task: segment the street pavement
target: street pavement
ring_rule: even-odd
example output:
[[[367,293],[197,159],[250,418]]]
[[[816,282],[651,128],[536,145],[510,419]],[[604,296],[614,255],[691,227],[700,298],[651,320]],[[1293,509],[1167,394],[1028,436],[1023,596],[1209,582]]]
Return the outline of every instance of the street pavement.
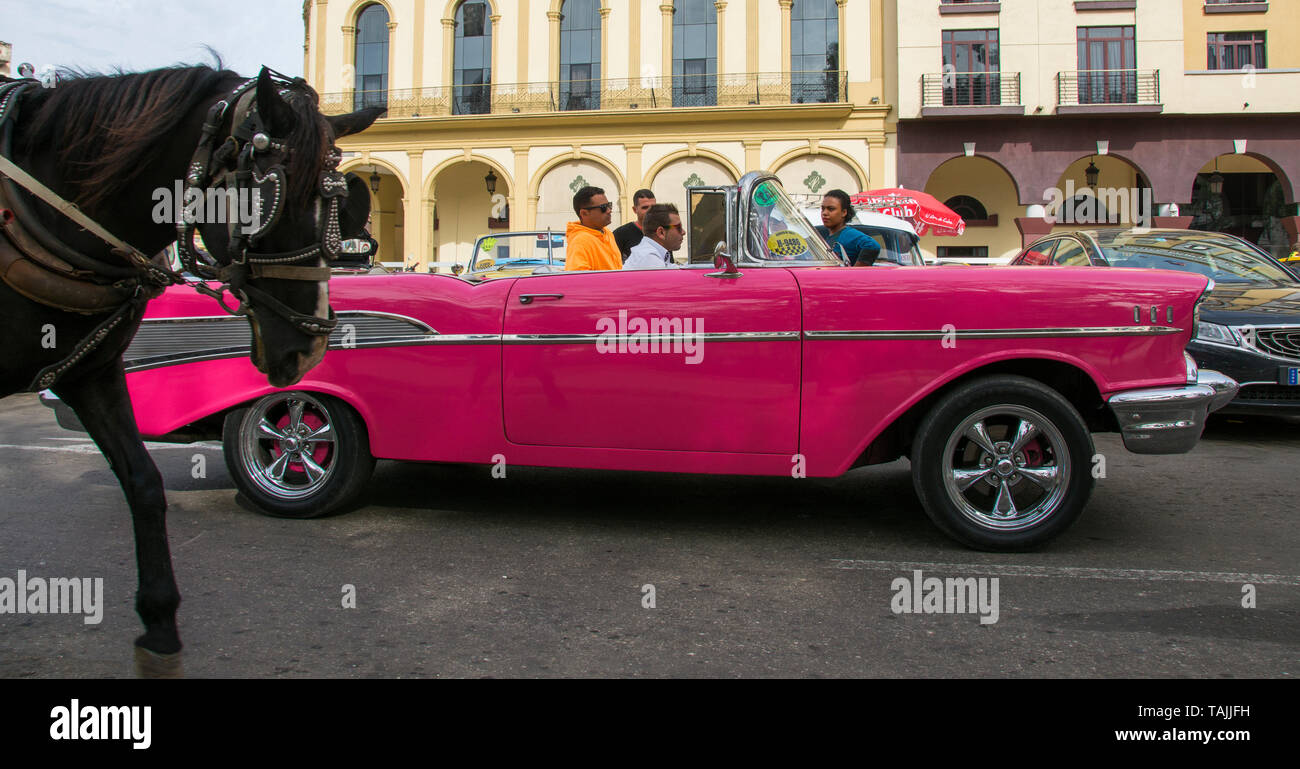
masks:
[[[183,601],[179,617],[189,677],[1262,677],[1291,678],[1300,673],[1300,527],[1296,527],[1300,419],[1213,420],[1200,445],[1188,456],[1139,456],[1125,452],[1117,435],[1095,436],[1107,470],[1079,523],[1040,553],[975,553],[949,540],[927,520],[914,494],[907,461],[856,470],[838,479],[765,478],[508,468],[505,478],[493,478],[489,468],[379,462],[366,507],[323,520],[281,520],[260,515],[237,498],[216,444],[151,447],[168,486],[170,539]],[[103,622],[87,625],[80,614],[0,614],[0,677],[132,677],[131,641],[141,630],[133,608],[135,572],[129,513],[111,470],[84,435],[64,431],[32,395],[0,400],[0,577],[87,577],[104,579]],[[998,579],[998,620],[981,622],[981,613],[899,613],[900,579],[912,580],[917,569],[926,577]]]

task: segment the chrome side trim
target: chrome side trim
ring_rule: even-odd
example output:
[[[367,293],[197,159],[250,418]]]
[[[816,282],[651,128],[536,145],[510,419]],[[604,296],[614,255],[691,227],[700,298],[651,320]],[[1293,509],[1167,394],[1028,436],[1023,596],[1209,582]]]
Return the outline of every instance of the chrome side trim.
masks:
[[[509,334],[500,336],[502,343],[510,345],[581,344],[593,344],[599,342],[616,343],[620,341],[658,341],[662,342],[685,341],[708,342],[739,342],[785,340],[798,340],[801,336],[799,331],[783,331],[779,332],[714,332],[698,334],[601,334]]]
[[[195,317],[149,319],[142,323],[124,356],[126,371],[139,371],[192,362],[247,356],[250,351],[250,331],[245,318],[230,316],[199,316]],[[338,313],[338,325],[330,336],[329,349],[344,349],[441,344],[483,343],[474,335],[441,335],[428,324],[411,317],[391,312],[347,310]],[[498,335],[490,335],[493,343],[498,340]]]
[[[1134,336],[1156,336],[1180,333],[1183,329],[1167,326],[1146,325],[1142,326],[1010,329],[893,330],[811,331],[804,331],[804,338],[811,340],[904,340],[948,338],[952,336],[970,339],[1069,337]]]

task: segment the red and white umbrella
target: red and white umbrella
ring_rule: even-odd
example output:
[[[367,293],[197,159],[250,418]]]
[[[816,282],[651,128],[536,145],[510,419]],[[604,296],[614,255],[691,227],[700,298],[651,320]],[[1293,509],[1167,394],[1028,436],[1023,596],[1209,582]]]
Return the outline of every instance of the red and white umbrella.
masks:
[[[857,193],[850,198],[854,205],[868,210],[904,219],[911,222],[919,235],[931,234],[945,236],[957,236],[964,232],[965,222],[957,213],[929,194],[900,188],[886,188]]]

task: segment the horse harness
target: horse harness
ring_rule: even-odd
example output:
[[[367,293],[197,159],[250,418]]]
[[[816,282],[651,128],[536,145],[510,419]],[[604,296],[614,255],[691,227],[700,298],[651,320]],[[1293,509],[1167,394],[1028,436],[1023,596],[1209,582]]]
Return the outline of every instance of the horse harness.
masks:
[[[144,305],[170,285],[188,283],[182,275],[169,267],[163,254],[151,258],[119,239],[8,159],[21,93],[37,84],[31,79],[0,82],[0,224],[6,237],[0,238],[0,279],[25,298],[62,311],[91,315],[113,313],[81,340],[67,357],[39,372],[28,389],[34,391],[48,388],[103,342],[110,332],[128,318],[143,314]],[[285,157],[293,150],[284,142],[270,137],[256,108],[256,79],[248,80],[210,108],[185,181],[185,200],[202,199],[209,187],[220,186],[235,196],[257,189],[257,222],[246,229],[228,215],[228,265],[205,262],[193,245],[194,218],[188,209],[176,222],[182,264],[193,275],[222,284],[215,290],[200,282],[189,283],[196,291],[214,297],[226,313],[249,316],[260,307],[281,316],[305,335],[327,336],[337,324],[332,308],[328,320],[300,313],[247,282],[250,277],[317,282],[329,280],[328,266],[295,266],[294,262],[337,258],[341,248],[340,207],[349,190],[345,176],[336,170],[341,155],[333,148],[320,175],[318,191],[326,210],[319,227],[319,242],[297,251],[264,254],[253,249],[259,239],[277,225],[283,211],[287,174],[278,163],[261,172],[255,161],[258,155],[273,152]],[[123,266],[106,263],[74,250],[46,229],[17,189],[21,186],[109,245],[112,254],[126,262]],[[218,144],[217,133],[232,102],[235,106],[231,134]],[[284,94],[303,81],[271,73]],[[240,302],[239,310],[231,310],[222,297],[227,290]]]

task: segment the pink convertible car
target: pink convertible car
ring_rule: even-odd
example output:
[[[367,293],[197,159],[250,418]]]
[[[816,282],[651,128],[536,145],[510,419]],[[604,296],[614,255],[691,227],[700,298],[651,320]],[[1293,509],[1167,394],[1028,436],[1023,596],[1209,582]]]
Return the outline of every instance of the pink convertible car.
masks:
[[[249,329],[244,319],[222,315],[211,300],[182,287],[155,301],[126,358],[140,430],[152,440],[223,439],[227,464],[240,491],[265,511],[281,516],[312,517],[357,504],[376,459],[751,475],[837,476],[855,467],[909,457],[920,502],[939,528],[971,547],[1012,550],[1037,546],[1062,532],[1081,514],[1093,487],[1091,431],[1119,431],[1128,449],[1141,453],[1187,453],[1198,441],[1207,413],[1233,398],[1237,384],[1213,371],[1199,371],[1185,353],[1208,282],[1203,276],[1140,270],[911,268],[852,269],[839,266],[771,175],[750,173],[735,186],[691,189],[687,244],[676,269],[557,273],[549,264],[519,276],[401,274],[334,278],[330,298],[340,320],[325,360],[292,389],[273,390],[248,361]]]

